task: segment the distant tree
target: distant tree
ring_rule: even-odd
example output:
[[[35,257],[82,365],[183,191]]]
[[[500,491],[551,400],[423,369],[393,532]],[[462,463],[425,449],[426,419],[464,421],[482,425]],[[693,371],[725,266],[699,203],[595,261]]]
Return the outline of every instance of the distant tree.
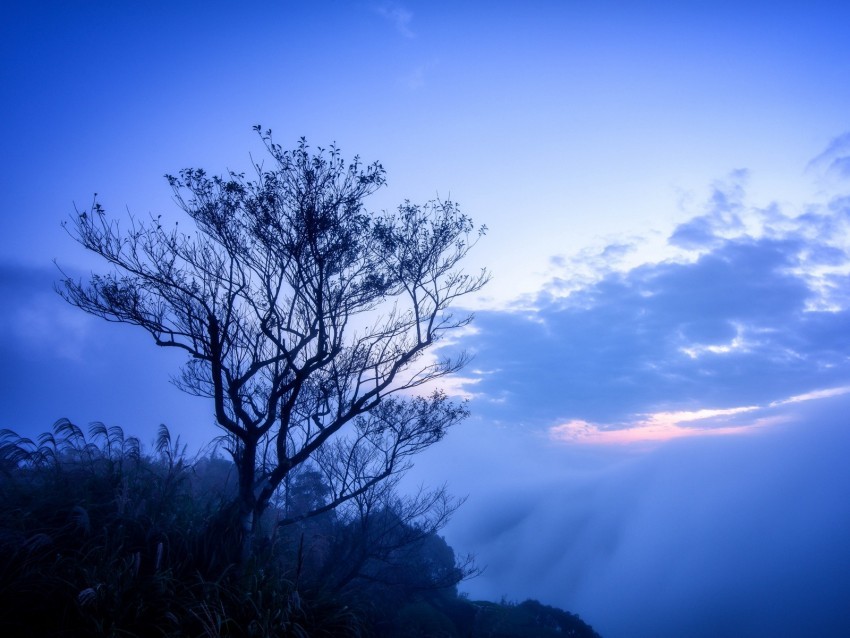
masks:
[[[422,358],[425,351],[448,333],[468,325],[472,315],[453,316],[447,309],[457,299],[481,289],[489,273],[465,274],[458,266],[485,228],[477,230],[451,201],[435,200],[419,206],[406,201],[393,214],[366,213],[363,200],[386,183],[381,164],[363,165],[357,156],[347,165],[335,146],[312,153],[303,138],[293,151],[272,142],[271,132],[256,128],[271,158],[270,167],[255,163],[253,180],[238,172],[210,178],[202,169],[187,169],[167,178],[179,206],[192,220],[196,229],[187,233],[164,227],[159,216],[144,222],[131,216],[126,227],[108,216],[96,198],[90,210],[77,211],[64,226],[74,239],[114,267],[110,274],[95,274],[86,282],[65,276],[58,290],[69,303],[106,320],[136,325],[150,333],[157,345],[186,351],[188,359],[175,383],[187,393],[212,399],[217,423],[226,433],[238,474],[237,506],[243,561],[249,556],[262,513],[290,472],[310,461],[335,465],[331,493],[292,521],[333,509],[408,467],[410,457],[442,438],[447,428],[465,418],[468,410],[436,390],[424,397],[410,398],[410,391],[460,369],[468,358]]]

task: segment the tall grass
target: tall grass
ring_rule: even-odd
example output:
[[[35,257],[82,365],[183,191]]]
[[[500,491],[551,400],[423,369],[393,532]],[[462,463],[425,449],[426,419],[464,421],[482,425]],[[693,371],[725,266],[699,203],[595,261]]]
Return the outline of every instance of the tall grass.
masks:
[[[234,488],[230,462],[213,455],[191,461],[166,428],[162,426],[152,453],[146,454],[137,438],[125,436],[120,428],[93,423],[87,433],[65,418],[34,442],[6,429],[0,432],[0,625],[3,635],[62,636],[360,636],[359,618],[348,609],[334,609],[322,600],[306,602],[270,554],[257,556],[257,563],[239,571],[234,568],[235,532],[230,504]]]

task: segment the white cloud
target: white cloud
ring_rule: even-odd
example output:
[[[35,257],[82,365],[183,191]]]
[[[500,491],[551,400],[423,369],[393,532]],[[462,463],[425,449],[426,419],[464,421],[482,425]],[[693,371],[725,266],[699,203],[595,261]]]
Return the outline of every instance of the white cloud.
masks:
[[[796,206],[773,204],[758,207],[749,201],[744,172],[737,172],[719,185],[696,217],[673,230],[662,252],[645,253],[641,237],[619,238],[572,256],[561,253],[550,260],[550,282],[537,295],[526,297],[511,307],[478,311],[476,322],[480,332],[469,339],[482,368],[496,371],[475,384],[476,410],[491,420],[547,429],[557,417],[561,423],[551,433],[563,440],[594,442],[641,442],[734,433],[756,422],[767,425],[768,412],[798,396],[806,397],[825,388],[841,388],[850,383],[850,197]],[[733,413],[700,413],[699,407]],[[686,235],[687,243],[673,241]]]
[[[832,173],[844,178],[850,178],[850,132],[847,132],[833,139],[826,149],[809,163],[808,167],[823,170],[829,173]]]
[[[410,382],[418,376],[422,370],[432,369],[446,359],[456,360],[461,356],[469,358],[468,354],[463,349],[463,338],[479,333],[477,327],[471,323],[446,334],[430,348],[424,351],[420,355],[410,367],[400,373],[396,385],[402,385]],[[465,368],[457,373],[438,378],[430,382],[415,386],[409,390],[403,392],[407,395],[413,395],[424,396],[436,390],[440,390],[450,397],[466,400],[472,399],[478,396],[471,388],[480,382],[489,373],[479,369],[467,370]]]
[[[391,23],[398,33],[407,38],[414,38],[415,34],[411,28],[411,24],[413,17],[412,12],[399,4],[391,3],[385,3],[374,8],[375,12]]]
[[[793,396],[789,398],[771,403],[771,407],[822,399],[826,399],[850,393],[850,386],[839,387],[819,390]]]
[[[748,348],[748,344],[743,337],[744,329],[741,324],[733,323],[736,333],[732,339],[726,342],[714,343],[696,343],[692,342],[687,345],[680,346],[679,350],[691,359],[697,359],[705,355],[721,355],[730,354],[738,352],[746,352]]]

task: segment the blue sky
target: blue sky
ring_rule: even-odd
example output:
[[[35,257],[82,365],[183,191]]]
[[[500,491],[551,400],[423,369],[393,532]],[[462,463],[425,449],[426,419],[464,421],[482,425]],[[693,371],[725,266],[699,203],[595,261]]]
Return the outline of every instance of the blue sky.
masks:
[[[475,327],[457,342],[476,356],[451,389],[472,399],[473,418],[422,458],[410,479],[442,484],[470,497],[446,533],[461,551],[476,551],[487,572],[466,586],[473,595],[537,598],[578,612],[607,638],[645,636],[771,636],[816,624],[818,636],[844,636],[850,629],[844,603],[850,594],[848,475],[850,379],[850,40],[845,36],[850,10],[844,3],[621,2],[429,3],[267,1],[234,6],[221,2],[10,2],[1,11],[4,232],[0,237],[0,288],[7,304],[0,320],[3,427],[36,434],[64,415],[82,424],[98,419],[150,438],[162,422],[197,445],[214,436],[210,407],[168,384],[182,361],[176,353],[157,351],[141,333],[81,315],[54,294],[55,258],[67,271],[84,274],[99,266],[63,233],[59,223],[96,193],[111,212],[177,216],[164,175],[192,165],[216,172],[245,169],[262,149],[250,126],[261,122],[286,146],[300,138],[384,163],[390,184],[367,204],[374,209],[447,196],[490,231],[470,255],[469,268],[489,267],[494,279],[475,302]]]

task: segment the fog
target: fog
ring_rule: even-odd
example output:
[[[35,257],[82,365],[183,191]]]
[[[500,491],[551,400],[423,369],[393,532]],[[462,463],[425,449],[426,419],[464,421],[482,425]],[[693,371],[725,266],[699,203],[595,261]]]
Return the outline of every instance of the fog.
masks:
[[[850,424],[844,415],[850,412],[850,399],[840,397],[801,406],[786,415],[789,420],[748,435],[671,441],[648,449],[574,447],[483,423],[452,434],[443,451],[423,460],[422,473],[447,475],[451,486],[468,488],[469,499],[447,531],[449,540],[460,549],[475,551],[485,574],[463,585],[472,597],[521,600],[530,597],[577,612],[606,638],[735,636],[752,638],[788,635],[844,636],[850,628],[850,556],[845,543],[850,534],[850,505],[846,491],[850,481]]]

